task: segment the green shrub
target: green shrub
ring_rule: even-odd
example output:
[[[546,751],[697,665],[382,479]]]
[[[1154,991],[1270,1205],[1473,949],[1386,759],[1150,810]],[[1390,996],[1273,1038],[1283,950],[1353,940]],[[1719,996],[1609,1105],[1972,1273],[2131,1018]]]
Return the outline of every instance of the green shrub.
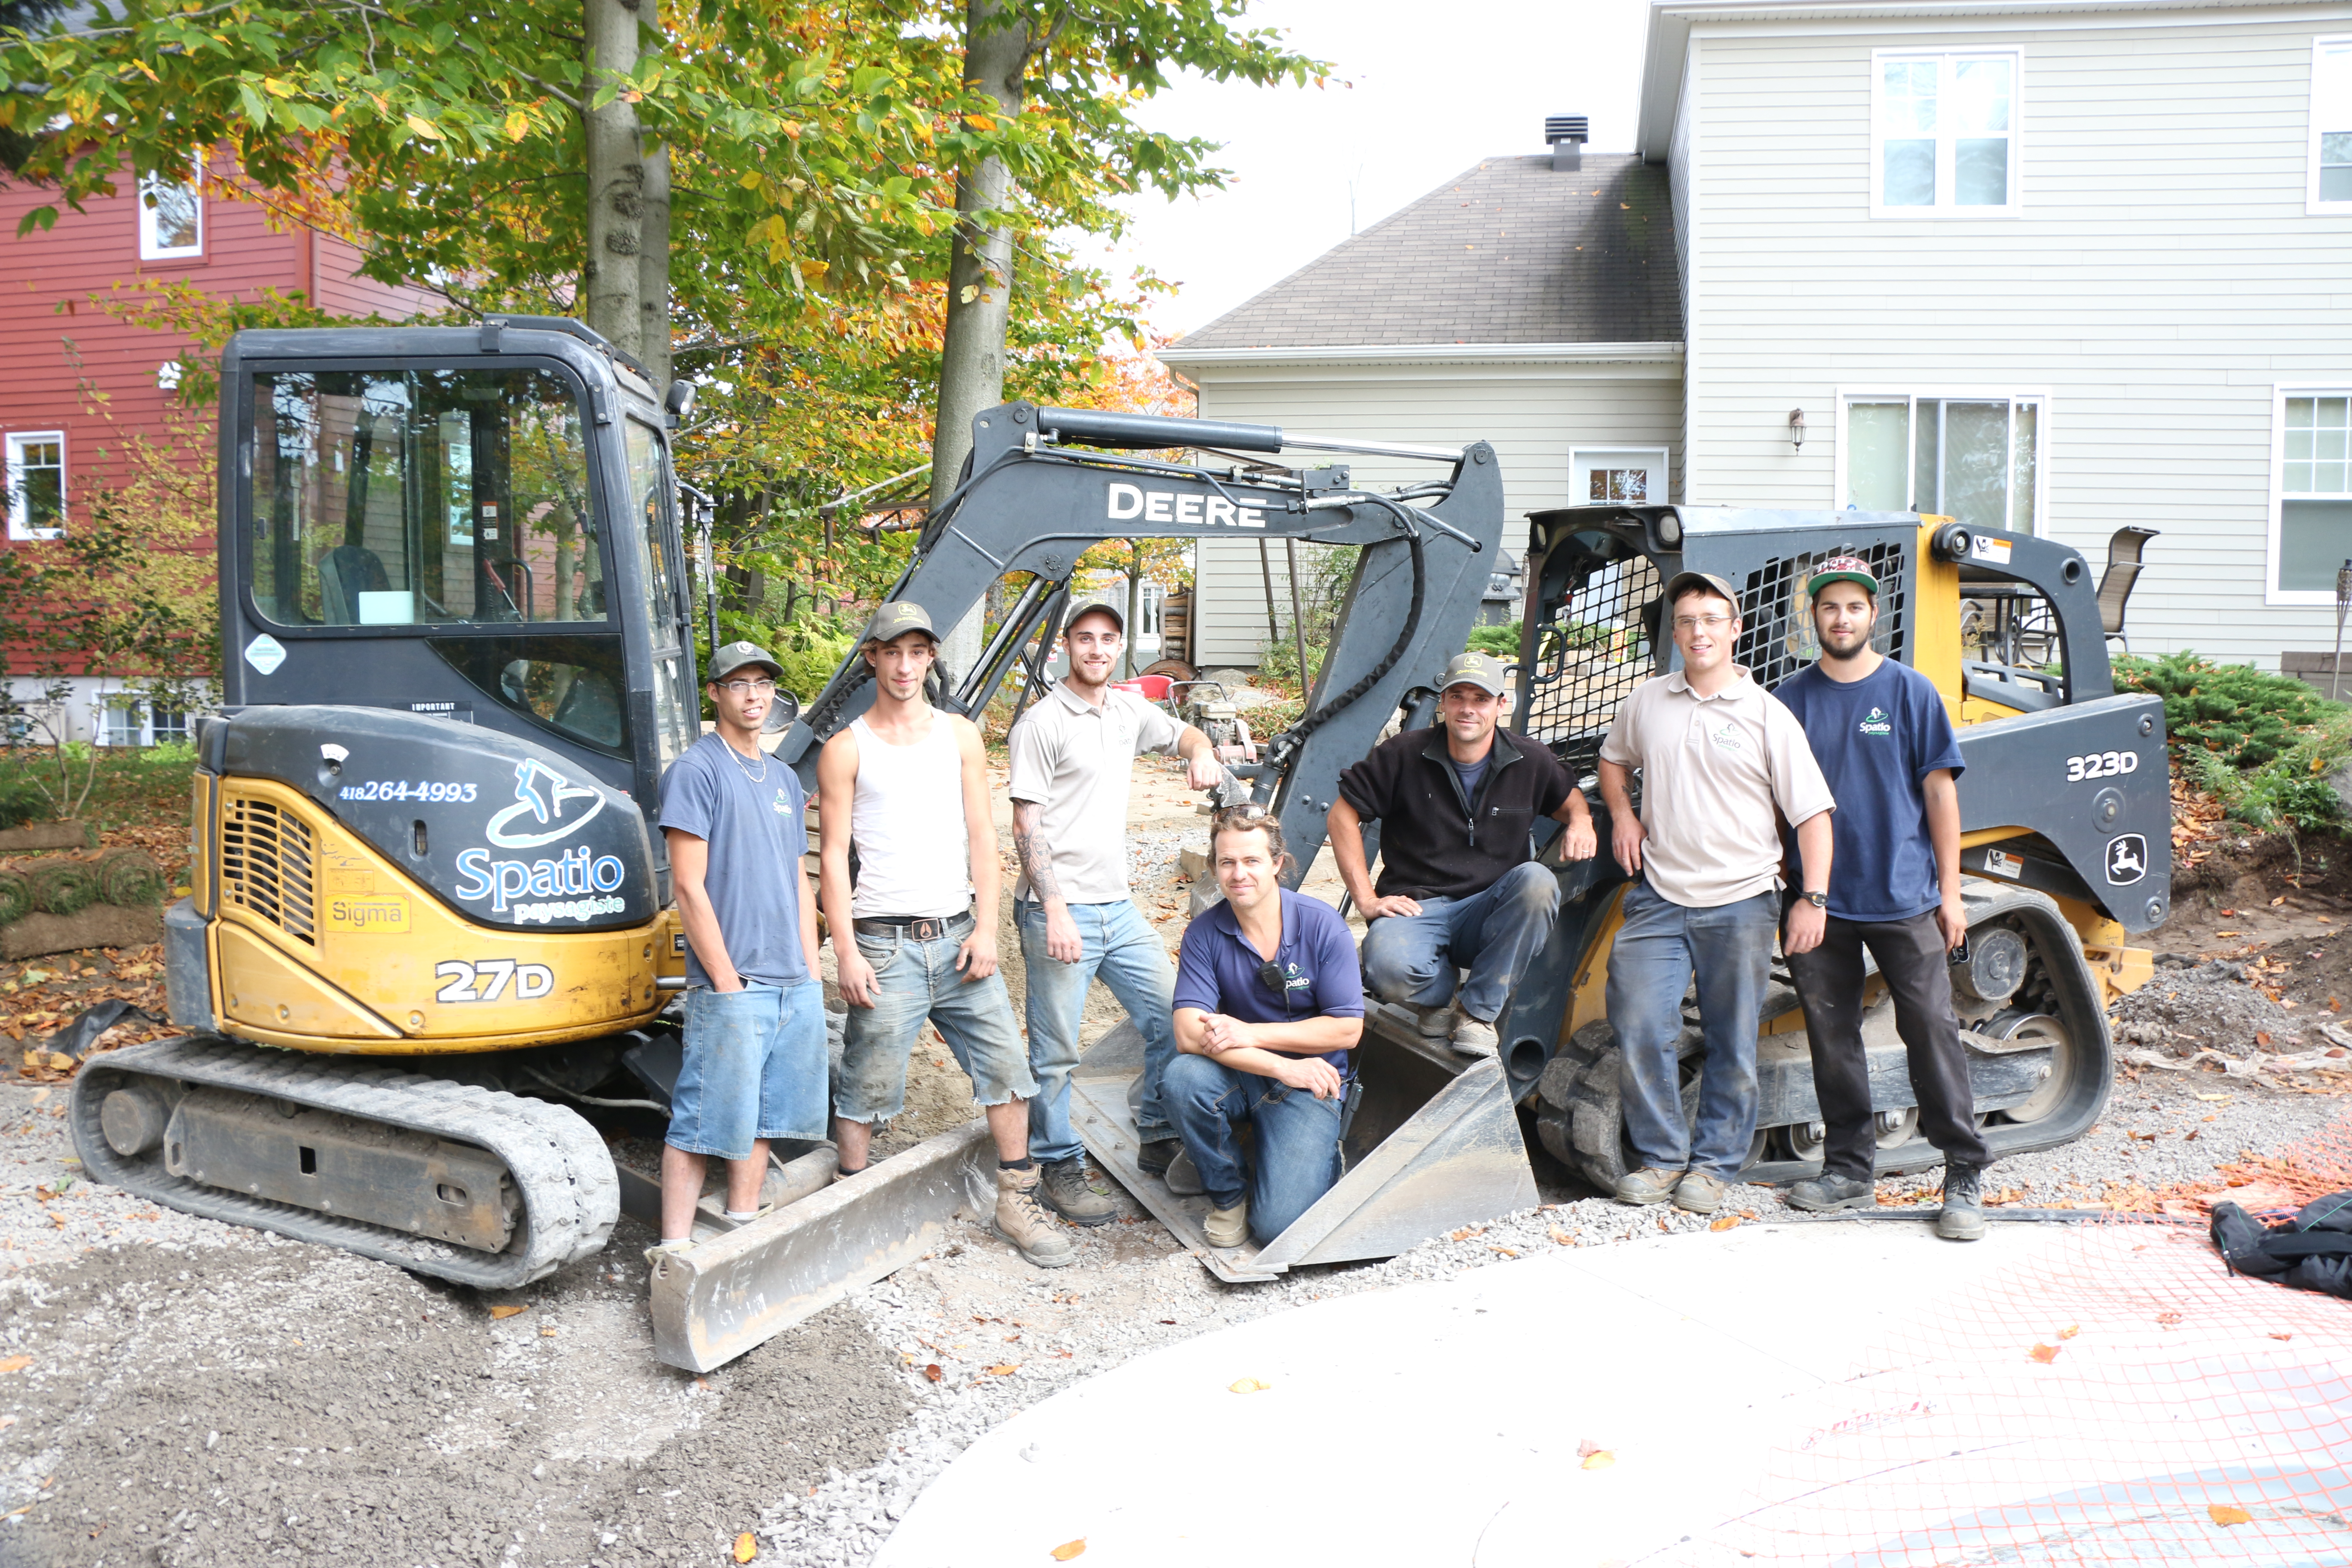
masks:
[[[48,818],[52,810],[48,796],[37,782],[28,778],[18,777],[0,781],[0,829],[10,829]]]
[[[169,741],[160,742],[137,753],[140,763],[152,766],[186,766],[196,762],[196,751],[193,741]]]
[[[1296,687],[1299,685],[1297,646],[1291,638],[1286,637],[1276,641],[1270,641],[1261,646],[1256,671],[1260,679]],[[1319,670],[1325,657],[1325,647],[1310,639],[1307,647],[1310,679]]]
[[[780,679],[780,688],[795,695],[804,707],[814,703],[835,672],[856,644],[855,633],[817,626],[806,626],[780,633],[770,646],[782,668]]]
[[[2179,752],[2202,752],[2238,770],[2258,770],[2276,761],[2300,743],[2305,731],[2347,711],[2344,704],[2328,701],[2299,679],[2258,670],[2250,665],[2219,665],[2187,650],[2151,660],[2125,655],[2114,662],[2118,688],[2152,693],[2162,698],[2168,737]]]
[[[2333,703],[2337,711],[2295,736],[2284,750],[2255,768],[2232,767],[2222,752],[2191,745],[2184,751],[2184,770],[2194,784],[2221,802],[2229,816],[2263,831],[2343,833],[2349,825],[2330,775],[2352,762],[2352,713]]]
[[[1514,621],[1501,626],[1483,626],[1473,628],[1467,638],[1465,651],[1479,651],[1507,660],[1515,660],[1518,655],[1522,632],[1522,623]]]

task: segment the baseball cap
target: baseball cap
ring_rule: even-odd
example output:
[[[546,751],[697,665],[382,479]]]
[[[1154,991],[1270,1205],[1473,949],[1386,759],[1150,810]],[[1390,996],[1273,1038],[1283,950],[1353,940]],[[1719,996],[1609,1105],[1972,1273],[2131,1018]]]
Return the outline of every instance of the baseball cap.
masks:
[[[1076,606],[1063,623],[1065,630],[1073,626],[1085,615],[1098,612],[1109,615],[1123,637],[1125,628],[1124,612],[1119,606],[1107,600],[1088,600]]]
[[[1692,588],[1703,588],[1725,599],[1738,614],[1738,597],[1729,580],[1715,574],[1695,571],[1685,571],[1675,574],[1666,584],[1664,596],[1664,602],[1670,608],[1681,593]]]
[[[1853,555],[1839,555],[1825,559],[1807,584],[1807,595],[1817,596],[1824,586],[1839,582],[1851,582],[1864,587],[1874,600],[1880,590],[1879,581],[1864,561]]]
[[[938,641],[939,635],[928,612],[914,601],[900,600],[885,603],[876,609],[865,632],[863,640],[887,643],[908,632],[921,632]]]
[[[1456,656],[1446,666],[1440,685],[1441,690],[1456,684],[1469,684],[1493,695],[1502,696],[1507,689],[1507,668],[1501,660],[1487,653],[1471,649]]]
[[[738,641],[722,646],[714,651],[709,659],[705,674],[706,682],[718,682],[725,679],[741,668],[754,664],[763,666],[771,676],[781,678],[781,666],[774,657],[757,645],[749,641]]]

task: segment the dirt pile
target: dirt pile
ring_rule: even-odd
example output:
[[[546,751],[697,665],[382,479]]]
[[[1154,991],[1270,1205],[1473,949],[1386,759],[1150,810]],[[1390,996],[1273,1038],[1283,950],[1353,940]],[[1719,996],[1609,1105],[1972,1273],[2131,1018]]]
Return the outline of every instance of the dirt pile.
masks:
[[[2152,1047],[2166,1057],[2185,1059],[2209,1049],[2240,1060],[2301,1048],[2304,1025],[2293,1012],[2249,984],[2249,966],[2241,961],[2213,960],[2200,963],[2161,963],[2148,984],[2117,1001],[2113,1010],[2117,1045]]]

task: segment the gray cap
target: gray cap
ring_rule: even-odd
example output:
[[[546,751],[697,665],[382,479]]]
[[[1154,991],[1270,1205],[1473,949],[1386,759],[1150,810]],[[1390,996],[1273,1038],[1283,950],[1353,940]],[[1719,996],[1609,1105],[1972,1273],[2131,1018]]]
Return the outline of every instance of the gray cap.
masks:
[[[709,659],[705,674],[706,682],[718,682],[725,679],[742,668],[755,664],[764,666],[771,677],[781,677],[781,666],[772,654],[751,641],[738,641],[722,646],[714,651]]]
[[[1123,637],[1125,628],[1125,619],[1122,608],[1108,600],[1088,600],[1076,606],[1063,623],[1065,630],[1076,625],[1079,618],[1087,614],[1099,612],[1110,616]]]
[[[1502,661],[1485,652],[1471,650],[1458,655],[1448,663],[1440,684],[1441,690],[1456,684],[1468,684],[1496,696],[1503,695],[1507,689],[1507,667]]]
[[[1738,594],[1728,580],[1715,574],[1695,571],[1685,571],[1675,574],[1666,584],[1664,598],[1669,609],[1679,595],[1689,589],[1699,588],[1724,598],[1730,605],[1735,616],[1739,613]]]
[[[937,642],[939,635],[928,612],[919,604],[906,599],[884,603],[876,609],[864,634],[864,640],[887,643],[908,632],[922,632]]]

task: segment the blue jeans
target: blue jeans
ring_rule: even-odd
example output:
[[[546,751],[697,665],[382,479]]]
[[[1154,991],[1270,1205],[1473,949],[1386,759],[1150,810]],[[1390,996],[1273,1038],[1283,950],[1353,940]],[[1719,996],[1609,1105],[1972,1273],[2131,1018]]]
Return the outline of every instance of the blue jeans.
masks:
[[[836,1116],[864,1124],[895,1117],[902,1110],[908,1057],[927,1019],[937,1026],[958,1063],[973,1082],[977,1102],[985,1108],[1031,1097],[1036,1090],[1001,973],[972,982],[956,969],[957,955],[969,931],[924,942],[896,935],[854,934],[857,950],[875,971],[871,1007],[847,1006],[840,1078],[833,1103]]]
[[[1456,997],[1456,971],[1467,967],[1470,975],[1458,988],[1463,1011],[1490,1024],[1502,1010],[1513,988],[1549,939],[1559,906],[1559,880],[1549,868],[1530,861],[1512,868],[1484,891],[1461,899],[1421,899],[1422,915],[1385,917],[1371,922],[1362,945],[1362,966],[1369,987],[1384,1001],[1435,1008]]]
[[[1639,880],[1627,887],[1608,969],[1606,998],[1609,1018],[1621,1049],[1620,1092],[1627,1137],[1644,1168],[1701,1171],[1728,1181],[1746,1163],[1752,1145],[1757,1110],[1756,1040],[1759,1012],[1778,928],[1780,895],[1770,890],[1723,906],[1704,909],[1678,907]],[[1700,1095],[1695,1128],[1684,1118],[1675,1046],[1683,1026],[1682,999],[1695,974],[1705,1043]]]
[[[1138,1137],[1143,1142],[1177,1136],[1161,1104],[1161,1080],[1175,1049],[1172,1022],[1173,971],[1161,939],[1130,901],[1068,905],[1083,943],[1079,962],[1066,964],[1046,954],[1045,910],[1040,902],[1016,899],[1015,915],[1026,972],[1029,1061],[1038,1087],[1031,1100],[1031,1157],[1045,1163],[1077,1157],[1084,1152],[1069,1119],[1069,1078],[1079,1058],[1083,1008],[1088,984],[1098,976],[1140,1031],[1145,1046],[1145,1086],[1138,1111]]]
[[[784,1138],[824,1140],[830,1136],[826,1108],[829,1065],[821,984],[812,979],[784,990],[751,983],[730,994],[698,986],[687,994],[682,1067],[674,1091],[667,1144],[686,1152],[735,1161],[750,1158],[754,1141]]]
[[[1219,1208],[1231,1208],[1248,1197],[1250,1235],[1263,1246],[1286,1230],[1334,1184],[1339,1178],[1342,1099],[1324,1100],[1271,1079],[1230,1068],[1205,1056],[1180,1053],[1167,1067],[1161,1093],[1209,1197]],[[1244,1121],[1255,1129],[1255,1154],[1246,1175],[1234,1133]]]

